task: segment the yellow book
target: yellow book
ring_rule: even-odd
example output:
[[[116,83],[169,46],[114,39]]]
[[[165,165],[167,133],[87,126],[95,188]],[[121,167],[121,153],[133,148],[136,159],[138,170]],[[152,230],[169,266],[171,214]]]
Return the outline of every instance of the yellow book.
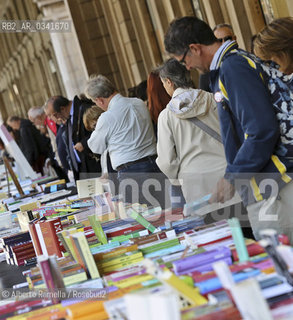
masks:
[[[74,249],[70,238],[70,235],[72,235],[77,232],[77,229],[71,229],[69,230],[65,230],[61,231],[61,233],[69,249],[71,254],[76,262],[78,262],[78,260]]]
[[[75,275],[67,276],[63,277],[63,279],[65,286],[68,286],[73,284],[83,282],[81,281],[86,281],[88,279],[85,271],[80,273],[74,274]]]
[[[40,203],[38,202],[30,202],[32,203],[28,203],[26,204],[20,205],[20,211],[24,212],[26,211],[33,210],[38,208]]]
[[[208,302],[207,299],[202,296],[197,288],[192,288],[182,280],[169,270],[169,269],[165,268],[162,273],[159,277],[159,280],[162,281],[170,286],[175,290],[184,298],[190,303],[197,306],[205,304]]]
[[[73,238],[80,252],[81,257],[85,264],[87,268],[92,279],[99,278],[100,276],[99,272],[90,249],[86,238],[84,234],[80,232],[73,235]]]
[[[109,259],[118,257],[121,255],[127,253],[125,252],[137,251],[138,249],[137,243],[133,245],[129,245],[115,248],[110,251],[98,253],[94,254],[94,258],[96,262],[99,262],[105,259]]]
[[[132,260],[128,262],[125,262],[115,265],[103,268],[101,266],[100,271],[102,271],[100,272],[107,273],[121,269],[138,262],[142,261],[144,259],[143,257],[139,257],[137,258]]]
[[[102,268],[105,268],[110,266],[117,265],[122,263],[131,261],[140,257],[143,257],[143,255],[141,251],[139,251],[129,255],[125,255],[112,259],[108,259],[105,261],[98,262],[98,266]]]
[[[88,315],[97,313],[105,311],[103,305],[103,301],[92,301],[88,300],[90,301],[85,301],[78,303],[70,305],[67,308],[67,313],[69,317],[74,319]],[[92,319],[97,319],[99,318],[92,317]]]
[[[120,280],[116,282],[114,282],[114,285],[122,289],[133,285],[143,283],[141,282],[152,280],[154,277],[152,275],[146,274],[142,274],[144,275],[137,275],[126,279]]]
[[[65,184],[66,183],[65,179],[61,179],[61,180],[54,181],[46,184],[45,187],[45,188],[48,187],[55,185],[61,184]]]

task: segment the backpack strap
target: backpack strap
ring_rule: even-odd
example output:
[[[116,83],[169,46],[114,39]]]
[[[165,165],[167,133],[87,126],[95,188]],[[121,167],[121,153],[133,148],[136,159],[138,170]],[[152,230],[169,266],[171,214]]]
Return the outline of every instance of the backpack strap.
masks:
[[[205,132],[216,140],[222,144],[222,140],[220,135],[213,129],[203,122],[196,117],[192,117],[194,118],[190,118],[186,119],[188,120]]]

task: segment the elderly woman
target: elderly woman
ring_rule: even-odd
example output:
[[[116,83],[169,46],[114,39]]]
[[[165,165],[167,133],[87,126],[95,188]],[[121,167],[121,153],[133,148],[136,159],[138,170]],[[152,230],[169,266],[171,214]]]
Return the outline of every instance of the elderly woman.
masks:
[[[219,178],[223,176],[226,165],[223,146],[221,142],[219,124],[216,104],[213,98],[213,94],[204,91],[191,88],[192,84],[189,73],[184,66],[174,59],[168,59],[158,70],[160,77],[167,92],[172,97],[166,108],[160,113],[158,121],[158,139],[157,150],[158,154],[157,163],[160,169],[170,180],[172,184],[181,185],[186,202],[192,202],[205,195],[211,193],[215,186]],[[195,124],[194,119],[199,120],[200,124]]]

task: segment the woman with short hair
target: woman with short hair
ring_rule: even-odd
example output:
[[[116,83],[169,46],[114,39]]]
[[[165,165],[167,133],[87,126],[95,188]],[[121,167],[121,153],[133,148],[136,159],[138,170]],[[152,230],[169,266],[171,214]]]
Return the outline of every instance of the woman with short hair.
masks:
[[[160,169],[170,180],[172,184],[181,184],[183,192],[186,202],[192,202],[205,195],[211,193],[215,186],[219,178],[223,176],[226,165],[223,146],[221,142],[193,123],[191,119],[196,118],[210,128],[220,138],[220,130],[217,111],[217,107],[212,94],[204,91],[192,88],[192,84],[189,73],[184,66],[174,59],[169,59],[162,66],[158,68],[159,75],[168,94],[172,97],[166,108],[160,113],[158,121],[158,139],[157,150],[158,154],[157,163]]]

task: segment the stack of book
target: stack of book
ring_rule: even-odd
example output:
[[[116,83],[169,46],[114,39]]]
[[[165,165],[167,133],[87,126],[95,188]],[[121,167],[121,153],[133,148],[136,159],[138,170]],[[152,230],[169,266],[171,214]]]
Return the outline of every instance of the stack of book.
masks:
[[[58,232],[62,231],[62,225],[59,217],[58,218],[47,220],[44,218],[40,219],[36,219],[32,220],[29,224],[29,230],[33,243],[35,250],[37,255],[52,255],[56,254],[58,257],[62,257],[62,252],[65,250],[57,235]]]
[[[38,266],[30,269],[30,271],[25,273],[29,288],[34,289],[46,288],[49,289],[61,289],[65,286],[67,287],[87,280],[88,278],[86,273],[83,267],[79,264],[69,257],[64,258],[60,259],[54,264],[54,256],[45,256],[43,255],[38,257]],[[56,282],[57,280],[53,277],[55,277],[56,269],[61,273],[63,282]]]
[[[29,232],[21,232],[8,236],[4,236],[0,239],[0,243],[4,253],[5,253],[6,259],[7,264],[18,265],[24,265],[26,261],[35,257],[36,255],[31,238]]]

